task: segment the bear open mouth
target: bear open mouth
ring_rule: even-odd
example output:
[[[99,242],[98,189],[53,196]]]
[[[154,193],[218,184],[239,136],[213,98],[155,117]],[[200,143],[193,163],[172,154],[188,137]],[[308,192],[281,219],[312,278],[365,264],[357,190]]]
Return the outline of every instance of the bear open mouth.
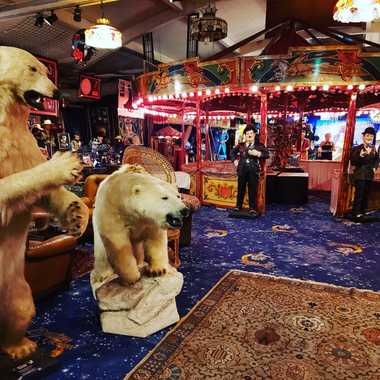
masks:
[[[38,109],[39,110],[44,110],[43,99],[44,101],[45,96],[36,91],[32,90],[28,91],[27,90],[24,94],[24,98],[27,104],[34,108]]]

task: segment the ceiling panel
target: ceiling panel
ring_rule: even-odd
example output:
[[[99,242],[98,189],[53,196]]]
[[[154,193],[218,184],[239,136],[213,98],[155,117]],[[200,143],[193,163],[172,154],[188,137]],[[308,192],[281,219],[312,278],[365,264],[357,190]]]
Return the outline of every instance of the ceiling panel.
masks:
[[[266,26],[269,27],[275,26],[285,20],[292,18],[304,21],[319,28],[325,28],[329,26],[339,26],[346,25],[333,20],[333,13],[334,7],[338,0],[318,0],[314,1],[310,0],[267,0]]]
[[[22,48],[36,54],[58,60],[65,58],[71,54],[71,39],[73,34],[73,30],[69,28],[64,24],[59,21],[50,26],[46,24],[41,28],[34,25],[35,20],[35,16],[30,16],[17,21],[13,19],[12,24],[2,22],[0,25],[0,44]]]
[[[168,9],[168,6],[159,0],[120,0],[116,2],[105,4],[103,6],[105,16],[111,20],[111,24],[123,30],[136,23],[153,16],[163,10]],[[83,17],[94,21],[100,17],[101,17],[101,10],[99,6],[93,6],[89,7],[82,8],[82,13]]]
[[[218,16],[225,19],[228,23],[228,36],[223,41],[228,47],[265,28],[266,10],[266,0],[219,0],[216,4],[218,10],[217,15]]]

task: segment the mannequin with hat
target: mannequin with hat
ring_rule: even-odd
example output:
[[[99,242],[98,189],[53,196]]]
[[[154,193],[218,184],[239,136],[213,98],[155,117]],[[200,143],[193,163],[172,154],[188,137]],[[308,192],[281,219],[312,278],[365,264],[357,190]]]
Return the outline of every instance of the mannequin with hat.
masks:
[[[372,127],[367,127],[362,134],[363,143],[357,146],[352,149],[350,158],[351,164],[355,167],[352,175],[352,179],[354,183],[355,191],[352,213],[354,220],[361,221],[367,209],[367,205],[369,186],[374,177],[374,174],[379,164],[379,151],[376,151],[376,148],[374,144],[376,133],[375,129]]]
[[[46,149],[46,137],[43,129],[40,124],[37,123],[33,125],[31,131],[33,135],[37,141],[38,146],[41,148]]]
[[[247,183],[248,185],[249,213],[256,216],[255,207],[255,200],[260,170],[260,161],[269,158],[269,152],[264,145],[255,141],[257,130],[255,126],[248,124],[243,133],[245,140],[245,142],[238,144],[231,153],[231,159],[234,163],[235,167],[237,167],[238,181],[238,190],[236,207],[236,211],[240,211],[242,209]]]
[[[306,139],[306,129],[302,129],[299,137],[296,144],[296,150],[299,154],[301,160],[308,160],[308,151],[310,147],[310,141],[307,137]]]
[[[122,159],[125,147],[125,146],[120,135],[116,135],[113,141],[112,148],[112,157],[115,162],[119,164],[120,164]]]

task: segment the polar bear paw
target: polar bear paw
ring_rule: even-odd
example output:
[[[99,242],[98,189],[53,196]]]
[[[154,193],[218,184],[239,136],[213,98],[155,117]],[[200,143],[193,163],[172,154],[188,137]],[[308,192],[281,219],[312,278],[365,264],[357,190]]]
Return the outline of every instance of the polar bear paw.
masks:
[[[166,267],[164,266],[148,266],[146,269],[146,274],[150,277],[159,277],[165,275],[168,271]]]
[[[83,168],[77,155],[73,154],[70,152],[64,152],[64,153],[57,151],[50,160],[43,164],[47,165],[50,169],[55,182],[60,185],[71,184],[76,183],[80,179],[81,173]]]
[[[73,201],[69,206],[66,211],[63,223],[64,227],[67,229],[69,234],[75,237],[80,237],[84,232],[87,226],[88,216],[88,211],[87,206],[78,201]]]
[[[29,355],[34,352],[37,348],[37,344],[29,339],[25,337],[19,342],[20,343],[13,345],[0,347],[2,348],[0,349],[13,359],[20,359],[25,357]]]
[[[122,285],[128,287],[133,285],[139,281],[141,277],[141,275],[139,271],[137,270],[138,271],[134,271],[127,274],[125,273],[119,275],[119,280]]]

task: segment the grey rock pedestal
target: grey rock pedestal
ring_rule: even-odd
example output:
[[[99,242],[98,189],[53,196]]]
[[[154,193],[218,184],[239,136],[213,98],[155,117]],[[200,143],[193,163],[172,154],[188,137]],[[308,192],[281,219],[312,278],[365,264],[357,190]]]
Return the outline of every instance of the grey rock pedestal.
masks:
[[[120,284],[117,278],[113,279],[96,289],[93,289],[101,313],[100,318],[103,332],[139,337],[146,337],[158,331],[175,323],[179,320],[179,316],[176,305],[175,298],[181,291],[183,284],[183,275],[172,267],[165,276],[153,278],[144,276],[135,284],[127,287]]]

